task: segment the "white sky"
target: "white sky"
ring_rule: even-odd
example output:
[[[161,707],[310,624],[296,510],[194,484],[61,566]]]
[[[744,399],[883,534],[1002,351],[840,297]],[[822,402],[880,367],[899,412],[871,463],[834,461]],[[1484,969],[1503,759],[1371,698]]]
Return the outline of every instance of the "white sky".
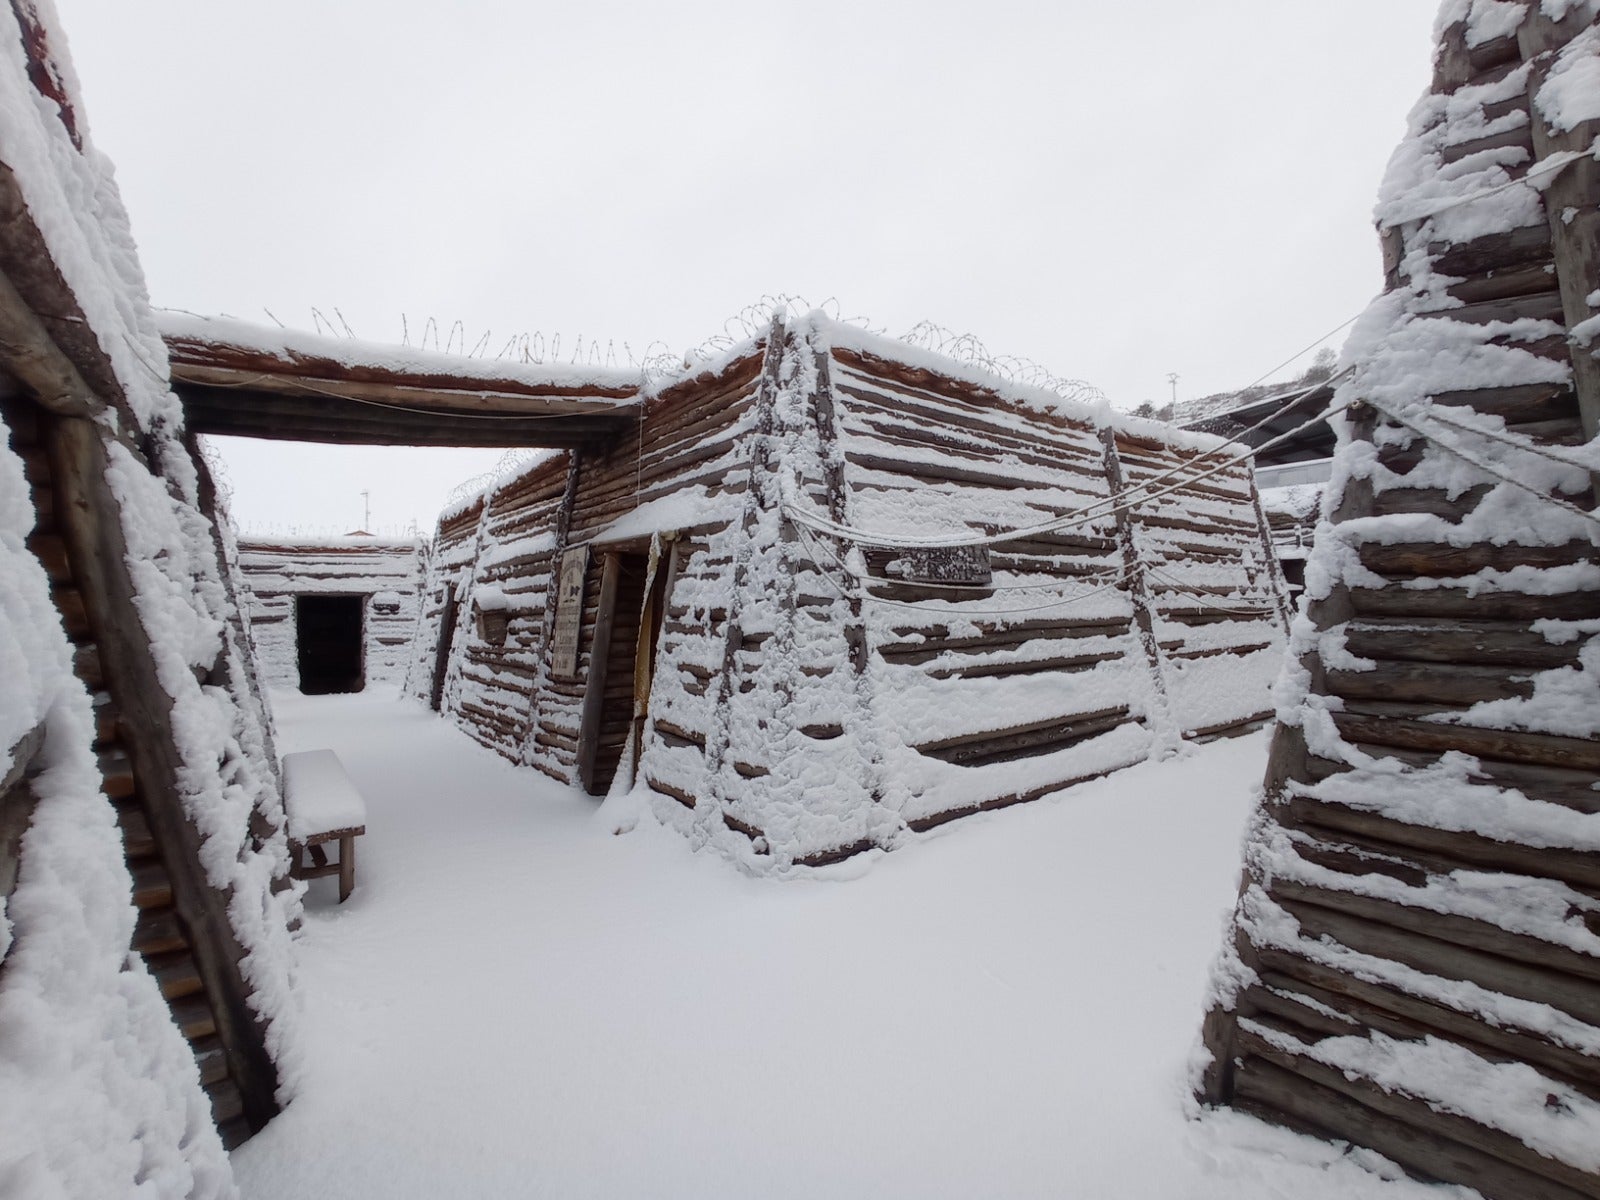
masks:
[[[498,350],[516,333],[681,350],[723,331],[726,319],[767,294],[800,295],[898,335],[924,317],[1097,386],[1122,407],[1170,398],[1169,371],[1182,399],[1245,385],[1359,311],[1382,284],[1370,213],[1383,167],[1429,77],[1433,0],[1248,0],[1127,4],[853,0],[771,4],[459,3],[176,0],[58,0],[97,146],[113,158],[156,304],[312,328],[313,305],[368,338],[397,341],[432,318]],[[498,452],[340,451],[230,442],[224,448],[240,524],[330,532],[356,527],[369,489],[374,527],[429,526],[446,490],[495,462]]]

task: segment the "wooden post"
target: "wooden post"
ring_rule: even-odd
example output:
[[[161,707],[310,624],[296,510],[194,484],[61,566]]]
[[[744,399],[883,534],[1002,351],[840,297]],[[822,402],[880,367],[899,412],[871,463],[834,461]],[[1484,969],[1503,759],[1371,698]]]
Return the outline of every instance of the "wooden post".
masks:
[[[137,606],[135,586],[128,570],[128,550],[120,519],[121,506],[108,481],[108,458],[102,428],[88,420],[65,418],[50,423],[46,438],[59,505],[57,515],[100,653],[106,684],[120,715],[138,789],[172,884],[174,904],[188,934],[196,965],[213,1007],[230,1074],[242,1094],[244,1116],[255,1131],[277,1113],[277,1069],[266,1049],[263,1028],[250,1004],[251,990],[240,969],[243,953],[227,913],[228,896],[212,887],[204,871],[199,832],[186,814],[180,782],[189,768],[177,746],[171,699],[164,686]]]
[[[1152,682],[1152,723],[1158,738],[1165,732],[1180,733],[1173,729],[1163,663],[1154,626],[1154,606],[1144,568],[1135,539],[1131,513],[1120,502],[1126,490],[1114,429],[1108,426],[1101,430],[1105,468],[1112,500],[1117,503],[1115,518],[1118,543],[1124,567],[1127,590],[1132,603],[1134,620]]]
[[[339,902],[343,903],[353,891],[355,868],[355,833],[345,832],[339,836]]]
[[[1252,507],[1256,517],[1261,546],[1263,550],[1268,583],[1281,624],[1286,634],[1290,631],[1292,620],[1292,606],[1289,600],[1288,587],[1279,562],[1271,531],[1270,523],[1264,510],[1252,472],[1250,483]]]
[[[681,559],[675,535],[668,535],[651,543],[661,548],[652,557],[652,565],[646,581],[644,606],[635,656],[634,713],[632,732],[634,751],[632,759],[630,785],[637,781],[639,764],[643,753],[656,660],[656,645],[677,577]],[[665,559],[664,571],[660,559],[661,554]]]
[[[568,471],[562,498],[556,514],[555,540],[551,555],[534,677],[529,688],[528,707],[519,739],[518,760],[521,765],[529,765],[529,748],[533,745],[544,692],[550,680],[551,641],[557,609],[560,571],[563,555],[567,548],[571,523],[581,478],[581,450],[574,449],[569,452]]]
[[[1534,99],[1548,77],[1558,51],[1593,21],[1584,6],[1574,6],[1561,21],[1553,21],[1535,3],[1519,29],[1518,40],[1523,59],[1531,64],[1527,92],[1535,165],[1558,153],[1577,152],[1581,157],[1551,176],[1543,195],[1565,322],[1569,329],[1598,313],[1588,298],[1600,285],[1600,209],[1595,208],[1600,192],[1600,166],[1589,152],[1600,132],[1600,121],[1584,121],[1571,130],[1559,131],[1548,126]],[[1583,437],[1591,441],[1600,431],[1600,360],[1595,359],[1594,347],[1574,344],[1569,345]]]
[[[435,713],[441,709],[446,670],[453,639],[453,633],[458,617],[457,587],[453,582],[446,585],[446,592],[435,656],[430,696],[430,706]]]
[[[769,475],[774,468],[772,446],[776,400],[786,339],[782,318],[775,314],[767,335],[762,372],[756,400],[756,416],[749,485],[746,491],[741,526],[742,543],[736,548],[727,618],[723,658],[718,678],[712,725],[706,745],[705,760],[713,789],[720,797],[720,787],[716,779],[726,752],[731,731],[730,705],[738,650],[744,638],[738,605],[748,580],[752,536],[759,519]]]
[[[621,559],[621,555],[613,550],[602,553],[602,573],[596,622],[593,632],[577,749],[577,764],[581,786],[591,794],[596,794],[594,777],[599,733],[609,661],[612,626],[614,620]]]

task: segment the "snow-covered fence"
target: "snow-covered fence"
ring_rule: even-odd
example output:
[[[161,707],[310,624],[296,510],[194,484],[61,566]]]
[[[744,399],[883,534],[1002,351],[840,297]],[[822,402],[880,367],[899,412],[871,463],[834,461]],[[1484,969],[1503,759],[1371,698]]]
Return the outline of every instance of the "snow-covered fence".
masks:
[[[409,683],[501,753],[598,793],[642,779],[665,818],[756,869],[827,862],[970,812],[1025,800],[1265,716],[1283,635],[1283,595],[1247,468],[1215,439],[1117,415],[814,315],[789,321],[647,397],[640,424],[610,446],[536,464],[442,519]],[[553,608],[549,598],[565,564],[571,591]],[[454,628],[439,627],[454,596]]]
[[[1355,327],[1335,402],[1346,405],[1323,524],[1306,569],[1308,608],[1298,622],[1263,799],[1251,827],[1240,899],[1205,1026],[1200,1097],[1379,1150],[1411,1171],[1505,1197],[1600,1197],[1600,682],[1600,528],[1594,487],[1600,367],[1595,358],[1600,141],[1600,4],[1463,0],[1444,6],[1434,88],[1413,111],[1407,136],[1392,161],[1379,206],[1389,288]]]

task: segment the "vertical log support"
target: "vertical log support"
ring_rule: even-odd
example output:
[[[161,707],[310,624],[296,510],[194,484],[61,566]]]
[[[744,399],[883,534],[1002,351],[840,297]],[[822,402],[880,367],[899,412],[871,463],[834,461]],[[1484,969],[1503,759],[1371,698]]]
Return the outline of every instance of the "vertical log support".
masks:
[[[595,772],[600,724],[603,709],[620,571],[621,555],[615,552],[602,552],[602,571],[596,621],[593,633],[577,749],[577,763],[580,784],[587,793],[594,794]]]
[[[837,407],[831,382],[830,353],[818,351],[814,353],[816,377],[815,411],[822,461],[823,478],[830,519],[837,524],[849,526],[849,516],[842,455],[838,452],[838,424]],[[858,589],[852,589],[848,601],[850,617],[845,633],[852,668],[857,677],[865,677],[868,649],[862,601]],[[861,697],[864,703],[868,698],[864,693]]]
[[[1560,22],[1553,20],[1535,3],[1517,33],[1522,59],[1532,64],[1528,82],[1529,111],[1535,164],[1559,153],[1576,152],[1580,158],[1556,172],[1543,192],[1565,322],[1570,329],[1600,313],[1588,300],[1600,285],[1600,212],[1593,200],[1600,192],[1600,166],[1591,153],[1600,130],[1600,121],[1584,121],[1570,130],[1559,130],[1548,125],[1536,99],[1560,50],[1593,21],[1583,5],[1573,7]],[[1600,359],[1595,358],[1595,338],[1586,344],[1570,343],[1574,382],[1584,438],[1592,441],[1600,431]]]
[[[1266,514],[1252,473],[1250,481],[1251,501],[1257,524],[1260,543],[1263,551],[1266,575],[1280,623],[1286,634],[1290,631],[1292,620],[1292,606],[1289,599],[1289,592],[1273,540],[1270,522]]]
[[[43,768],[39,756],[45,744],[45,725],[41,723],[30,730],[11,748],[8,757],[11,765],[0,778],[0,902],[8,899],[15,887],[21,860],[21,841],[30,825],[38,798],[31,785],[31,778]],[[0,972],[5,963],[0,959]]]
[[[455,595],[457,624],[461,619],[461,608],[470,599],[479,576],[479,564],[487,537],[492,514],[492,504],[496,488],[492,483],[486,492],[474,536],[474,544],[468,581],[465,587],[456,589]],[[446,642],[446,659],[443,680],[437,687],[440,699],[435,711],[443,711],[447,704],[450,681],[449,662],[449,652],[454,646],[454,624],[452,624]]]
[[[723,659],[717,681],[714,722],[708,738],[705,759],[714,794],[720,799],[721,786],[718,779],[731,735],[731,702],[737,654],[744,637],[739,604],[748,582],[755,529],[758,524],[769,477],[776,465],[773,443],[775,413],[786,335],[781,316],[775,315],[768,332],[756,402],[756,417],[749,486],[746,490],[739,541],[735,551]]]
[[[551,556],[534,678],[530,687],[528,708],[519,739],[518,760],[522,765],[529,765],[530,747],[534,745],[539,716],[549,684],[551,645],[557,606],[562,558],[568,546],[570,529],[581,477],[582,450],[575,448],[569,452],[568,470],[562,497],[557,510]]]
[[[52,423],[46,437],[59,503],[58,519],[100,653],[105,680],[120,715],[137,785],[172,884],[174,902],[213,1007],[230,1074],[242,1094],[245,1119],[257,1131],[276,1113],[277,1070],[265,1047],[264,1030],[250,1004],[250,989],[241,972],[243,951],[227,915],[229,894],[214,888],[204,872],[199,833],[186,814],[180,783],[188,769],[178,748],[172,708],[136,604],[136,590],[127,565],[128,549],[118,515],[122,509],[108,482],[108,458],[101,428],[87,420],[66,418]]]
[[[1162,753],[1176,743],[1178,734],[1171,714],[1164,667],[1154,624],[1154,607],[1144,566],[1139,554],[1132,515],[1120,502],[1126,490],[1114,429],[1108,426],[1100,431],[1104,450],[1104,466],[1112,500],[1118,504],[1115,516],[1117,538],[1124,569],[1124,582],[1133,607],[1133,616],[1151,680],[1151,700],[1150,723],[1156,738],[1156,753]]]
[[[430,691],[430,708],[436,712],[441,710],[444,686],[449,657],[458,616],[458,602],[457,585],[453,582],[445,583],[446,590],[435,654]]]

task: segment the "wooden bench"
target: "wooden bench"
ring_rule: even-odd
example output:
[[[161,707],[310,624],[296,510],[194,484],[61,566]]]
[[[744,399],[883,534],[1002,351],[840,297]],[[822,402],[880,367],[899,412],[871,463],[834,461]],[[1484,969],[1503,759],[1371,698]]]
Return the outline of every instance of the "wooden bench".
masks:
[[[365,802],[333,750],[322,749],[284,755],[282,766],[292,877],[304,880],[339,874],[339,903],[347,899],[354,886],[355,864],[354,838],[365,833]],[[329,863],[324,845],[337,841],[339,860]],[[306,854],[311,862],[302,861]]]

